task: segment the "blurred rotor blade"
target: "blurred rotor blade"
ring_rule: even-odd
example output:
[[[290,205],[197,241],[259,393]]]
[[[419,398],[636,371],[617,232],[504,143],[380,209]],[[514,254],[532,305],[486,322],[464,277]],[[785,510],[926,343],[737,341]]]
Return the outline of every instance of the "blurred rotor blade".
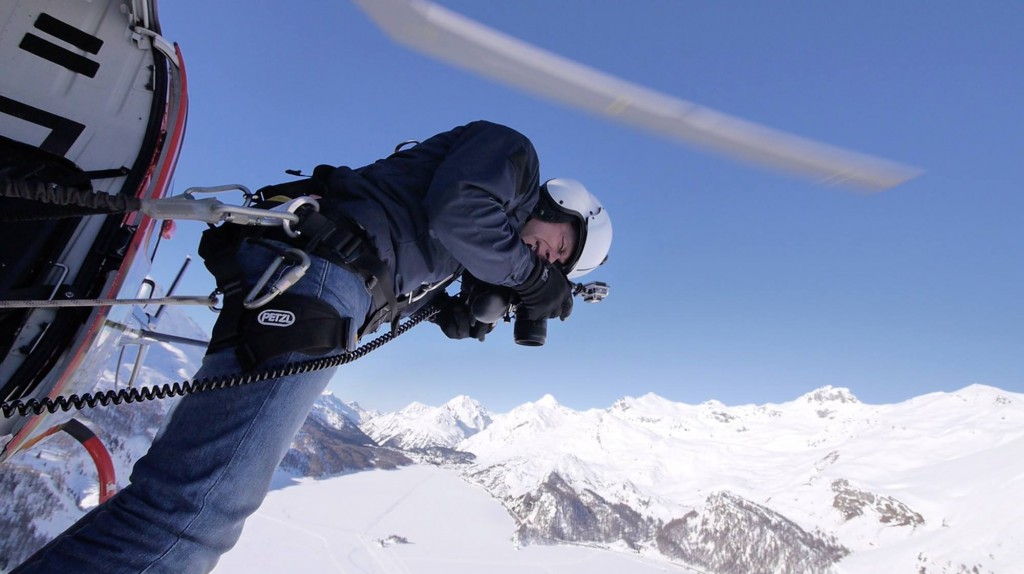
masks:
[[[877,191],[888,189],[920,174],[921,170],[890,161],[817,142],[756,124],[637,85],[541,49],[478,23],[427,0],[354,0],[395,41],[448,62],[514,86],[615,120],[770,167],[800,174],[825,185],[839,185]]]

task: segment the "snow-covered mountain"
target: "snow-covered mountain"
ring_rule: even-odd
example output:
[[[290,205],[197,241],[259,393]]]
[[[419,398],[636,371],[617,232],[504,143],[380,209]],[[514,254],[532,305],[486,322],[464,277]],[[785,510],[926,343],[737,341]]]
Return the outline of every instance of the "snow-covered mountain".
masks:
[[[1016,533],[1024,512],[1006,504],[1024,497],[1024,396],[977,384],[953,393],[935,393],[894,405],[865,405],[846,389],[823,387],[786,404],[728,407],[714,401],[694,406],[672,402],[654,395],[622,399],[609,408],[577,413],[548,396],[493,418],[493,422],[453,447],[475,456],[463,471],[466,479],[487,489],[518,521],[518,542],[600,544],[658,553],[671,560],[709,572],[855,572],[898,571],[931,572],[1010,571],[1010,565],[1024,563],[1024,544]],[[429,436],[420,417],[412,417],[409,429],[389,419],[389,436]]]
[[[1013,573],[1024,560],[1024,540],[1017,534],[1024,512],[1017,503],[1024,500],[1024,395],[975,384],[954,393],[934,393],[893,405],[864,405],[847,389],[825,387],[783,404],[727,406],[715,401],[690,406],[653,395],[623,398],[604,410],[573,411],[549,395],[502,414],[493,414],[470,397],[460,396],[437,408],[415,403],[395,413],[367,412],[328,393],[320,398],[286,456],[275,484],[290,493],[317,487],[308,477],[359,483],[362,527],[338,521],[352,513],[350,500],[329,519],[334,536],[354,536],[352,544],[337,542],[346,552],[369,551],[366,537],[394,518],[399,507],[431,504],[434,514],[417,527],[423,541],[437,524],[452,527],[443,506],[474,514],[462,516],[465,521],[493,520],[492,511],[473,494],[472,511],[453,501],[472,493],[484,493],[508,520],[505,534],[490,542],[522,548],[566,544],[586,549],[604,548],[646,572],[664,568],[708,573],[913,572],[920,574]],[[87,457],[75,443],[56,437],[0,466],[0,572],[14,564],[96,504],[95,476]],[[79,417],[99,432],[115,460],[122,485],[132,462],[145,451],[166,410],[166,402],[94,409]],[[199,352],[154,346],[142,384],[187,378],[198,364]],[[421,547],[359,564],[366,572],[429,572],[437,557]],[[287,502],[285,511],[256,529],[270,538],[309,531],[305,517],[333,512],[326,508],[304,509]],[[467,551],[460,537],[431,539],[443,549],[445,573],[476,570],[454,566]],[[278,552],[247,526],[241,545],[249,553]],[[380,469],[433,468],[445,474],[400,471],[413,482],[380,478]],[[580,572],[567,564],[529,567],[554,572]],[[259,555],[227,561],[247,566],[260,563]],[[395,484],[402,492],[371,491],[378,484]],[[452,488],[445,476],[459,476],[466,488]],[[356,474],[379,477],[374,480],[355,480]],[[406,554],[412,562],[388,562]],[[289,501],[306,498],[288,493]]]
[[[381,449],[360,427],[358,423],[373,414],[362,410],[356,403],[345,403],[330,393],[324,393],[313,406],[307,419],[297,434],[278,471],[277,485],[285,478],[310,477],[319,478],[372,469],[391,469],[414,463],[411,459],[396,449]]]
[[[491,414],[476,401],[464,395],[454,398],[440,407],[432,407],[416,402],[398,411],[371,418],[362,425],[363,430],[380,445],[410,451],[438,447],[451,449],[467,438],[476,434],[492,423]]]

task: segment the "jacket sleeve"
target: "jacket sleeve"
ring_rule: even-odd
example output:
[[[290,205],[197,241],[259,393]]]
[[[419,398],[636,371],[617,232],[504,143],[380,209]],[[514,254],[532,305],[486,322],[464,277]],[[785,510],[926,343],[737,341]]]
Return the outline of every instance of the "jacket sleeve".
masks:
[[[535,257],[520,238],[519,229],[539,196],[539,163],[532,143],[523,135],[507,127],[481,121],[468,124],[437,168],[424,201],[431,234],[474,276],[487,283],[513,287],[523,283],[535,266]]]

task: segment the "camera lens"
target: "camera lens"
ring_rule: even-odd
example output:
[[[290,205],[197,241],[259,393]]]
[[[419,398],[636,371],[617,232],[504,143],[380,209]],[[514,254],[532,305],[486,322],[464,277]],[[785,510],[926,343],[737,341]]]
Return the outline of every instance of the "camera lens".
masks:
[[[527,346],[543,346],[546,340],[547,326],[547,319],[532,320],[517,318],[514,324],[514,339],[517,344]]]

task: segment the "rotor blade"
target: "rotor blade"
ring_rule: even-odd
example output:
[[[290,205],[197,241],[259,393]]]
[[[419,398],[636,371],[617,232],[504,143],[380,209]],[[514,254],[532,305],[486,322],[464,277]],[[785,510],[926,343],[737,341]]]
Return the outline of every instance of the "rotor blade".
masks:
[[[730,156],[803,175],[825,185],[840,185],[878,191],[890,188],[920,174],[920,170],[890,161],[817,142],[750,122],[637,85],[541,49],[483,25],[426,0],[354,0],[393,40],[446,62],[457,65],[525,90],[628,124],[712,149]]]

